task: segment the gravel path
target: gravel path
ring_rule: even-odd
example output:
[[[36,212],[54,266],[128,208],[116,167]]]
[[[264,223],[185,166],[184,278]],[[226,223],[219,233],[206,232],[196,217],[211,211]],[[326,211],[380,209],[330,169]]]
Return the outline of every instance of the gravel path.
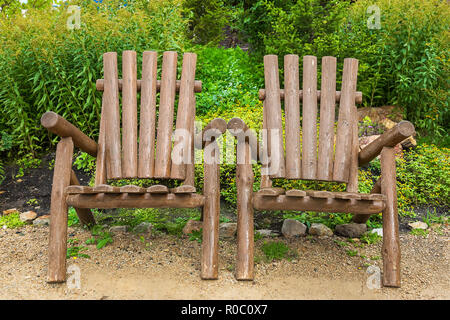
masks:
[[[86,252],[91,258],[68,259],[68,265],[77,265],[81,272],[81,289],[68,289],[67,284],[46,284],[47,261],[48,227],[27,226],[20,229],[0,230],[0,299],[450,299],[449,250],[450,228],[445,226],[439,234],[432,231],[427,238],[404,233],[400,234],[402,255],[402,288],[369,289],[366,284],[368,278],[367,267],[373,265],[382,268],[382,261],[376,258],[380,256],[381,244],[367,245],[361,248],[356,245],[340,246],[334,240],[346,240],[335,236],[328,238],[302,238],[290,241],[279,238],[298,254],[292,261],[285,260],[269,263],[261,262],[256,265],[256,277],[254,282],[239,282],[234,279],[233,272],[236,248],[235,241],[220,241],[219,281],[204,281],[199,278],[201,243],[163,234],[147,238],[145,243],[136,235],[130,233],[116,234],[113,243],[98,251],[93,245]],[[69,228],[70,237],[79,239],[81,244],[92,235],[81,228]],[[351,257],[346,253],[349,249],[358,251],[360,256]],[[262,255],[258,248],[256,255]],[[259,248],[263,240],[258,241]]]

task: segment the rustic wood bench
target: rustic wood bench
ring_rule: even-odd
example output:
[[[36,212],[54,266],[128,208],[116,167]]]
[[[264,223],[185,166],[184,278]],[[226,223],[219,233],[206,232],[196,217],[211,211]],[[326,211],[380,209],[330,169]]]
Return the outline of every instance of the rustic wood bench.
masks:
[[[96,223],[89,208],[202,208],[203,228],[201,275],[202,279],[216,279],[218,275],[218,243],[220,190],[218,161],[205,162],[203,194],[197,194],[194,185],[194,148],[205,148],[211,144],[216,144],[214,138],[204,139],[205,132],[213,129],[219,136],[226,131],[226,121],[218,118],[211,121],[194,139],[195,93],[201,91],[201,81],[195,81],[196,54],[186,52],[183,56],[181,79],[177,80],[177,53],[168,51],[163,53],[161,80],[157,80],[157,53],[150,51],[143,52],[142,79],[137,79],[136,51],[124,51],[122,58],[122,79],[118,79],[117,53],[110,52],[103,54],[104,79],[97,80],[96,87],[103,92],[99,137],[97,143],[56,113],[47,111],[41,118],[42,126],[61,137],[57,147],[51,198],[48,282],[63,282],[66,278],[67,222],[68,206],[74,207],[82,223],[87,224]],[[96,158],[95,187],[81,186],[72,168],[74,145]],[[133,185],[119,187],[108,185],[108,180],[141,179],[171,179],[183,181],[182,185],[171,189],[161,184],[144,188]],[[178,92],[179,96],[176,118],[176,132],[187,133],[172,143],[175,98]],[[140,110],[138,118],[137,95],[140,90]],[[159,95],[158,118],[156,108],[158,91]],[[218,159],[218,152],[213,148],[212,154]],[[119,104],[120,91],[122,95],[122,108]],[[194,147],[194,140],[202,141]],[[176,162],[173,154],[178,149]]]
[[[238,225],[236,278],[240,280],[252,280],[254,276],[254,235],[253,210],[291,210],[345,213],[354,213],[353,222],[366,223],[370,215],[382,212],[383,222],[383,284],[387,286],[400,287],[400,249],[399,240],[394,145],[415,133],[411,122],[403,121],[360,151],[358,140],[358,124],[356,104],[362,102],[362,93],[356,91],[358,60],[349,58],[344,60],[341,91],[336,91],[336,57],[322,57],[322,68],[321,89],[317,89],[317,58],[313,56],[303,56],[303,89],[299,89],[299,56],[287,54],[284,58],[284,89],[280,89],[279,80],[278,56],[267,54],[264,58],[265,88],[259,91],[259,97],[263,102],[263,129],[266,133],[260,143],[240,118],[232,118],[227,125],[230,132],[238,138],[237,191]],[[329,181],[346,183],[346,192],[334,192],[310,190],[287,190],[272,187],[272,179],[293,179]],[[381,178],[375,184],[370,194],[358,193],[358,166],[366,164],[381,153]],[[253,181],[252,160],[256,160],[257,153],[262,164],[260,191],[253,192]],[[285,134],[283,138],[281,103],[284,99],[285,121]],[[339,102],[338,121],[335,131],[335,104]],[[300,102],[302,102],[302,120],[300,121]]]

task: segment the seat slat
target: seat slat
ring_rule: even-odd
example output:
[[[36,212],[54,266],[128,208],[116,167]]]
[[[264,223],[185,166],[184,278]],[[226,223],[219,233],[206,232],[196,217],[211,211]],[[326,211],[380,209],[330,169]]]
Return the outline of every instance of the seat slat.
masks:
[[[354,199],[361,199],[361,195],[357,193],[349,192],[334,192],[335,198],[342,199],[349,199],[347,200]]]
[[[134,185],[128,185],[120,187],[120,192],[123,193],[146,193],[146,188],[144,188]]]
[[[186,164],[190,162],[192,150],[191,147],[191,141],[193,138],[193,131],[191,131],[194,121],[194,110],[191,109],[194,105],[191,100],[193,98],[195,75],[197,56],[195,53],[185,53],[183,56],[183,61],[181,79],[179,99],[177,114],[175,140],[172,155],[171,178],[184,180],[186,177]]]
[[[382,194],[372,193],[370,194],[358,194],[360,195],[362,200],[380,200],[384,201],[386,200],[386,196]]]
[[[169,189],[164,185],[154,185],[149,187],[145,190],[149,193],[162,194],[169,193]]]
[[[196,192],[196,188],[194,186],[190,185],[183,185],[173,188],[171,188],[170,191],[172,193],[182,194],[183,193],[194,193]]]
[[[286,171],[285,175],[287,179],[300,179],[301,175],[301,165],[300,126],[299,91],[299,57],[296,55],[287,55],[284,57],[285,87],[285,138],[286,160]]]
[[[163,57],[161,82],[160,101],[158,122],[156,148],[156,154],[154,174],[154,178],[170,178],[171,151],[174,110],[174,105],[176,89],[177,59],[177,53],[172,51],[165,51]]]
[[[305,197],[307,195],[306,191],[302,190],[294,189],[290,190],[287,190],[286,192],[286,196],[291,197]]]
[[[122,154],[123,158],[122,163],[122,178],[137,178],[137,89],[136,87],[137,75],[136,52],[127,50],[123,52],[122,59],[122,72],[123,78],[122,101]]]
[[[316,179],[317,171],[317,58],[314,56],[305,56],[303,59],[303,115],[302,128],[303,132],[302,139],[303,144],[302,147],[302,179]]]
[[[333,179],[333,160],[334,138],[335,103],[336,87],[336,58],[332,57],[323,57],[322,60],[321,101],[320,99],[320,128],[319,137],[318,156],[317,179],[329,181]]]
[[[267,196],[277,196],[285,193],[285,190],[282,188],[261,188],[257,193],[258,195]]]
[[[106,118],[106,133],[105,137],[106,141],[106,152],[108,161],[107,168],[108,178],[113,179],[121,178],[122,173],[121,164],[120,128],[120,119],[118,81],[117,56],[117,52],[108,52],[103,55],[104,73],[105,80],[104,85],[104,102],[106,107],[106,111],[104,115]]]
[[[267,116],[268,144],[267,144],[270,161],[269,166],[269,176],[275,178],[280,178],[285,176],[285,165],[283,141],[283,135],[281,113],[280,91],[279,80],[278,57],[275,55],[265,55],[264,60],[265,86],[266,93],[265,106],[267,110]]]
[[[306,190],[306,194],[311,197],[318,198],[334,198],[334,193],[327,191],[322,191],[310,190]]]
[[[333,170],[333,180],[338,181],[343,181],[348,182],[350,169],[352,148],[352,143],[358,143],[353,138],[352,132],[353,128],[352,121],[353,117],[352,113],[355,100],[356,85],[358,68],[358,60],[351,58],[344,59],[344,64],[339,112],[338,124],[337,128],[334,165]]]
[[[111,186],[109,185],[103,184],[102,185],[94,186],[92,189],[94,194],[95,193],[120,193],[120,187]]]

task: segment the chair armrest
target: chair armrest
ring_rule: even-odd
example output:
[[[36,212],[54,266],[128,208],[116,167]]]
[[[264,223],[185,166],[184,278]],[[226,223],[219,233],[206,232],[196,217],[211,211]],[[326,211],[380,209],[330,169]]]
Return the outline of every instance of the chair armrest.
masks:
[[[43,114],[41,118],[41,124],[51,132],[61,137],[71,137],[75,145],[83,151],[95,157],[96,157],[97,153],[97,143],[79,130],[79,129],[63,118],[54,112],[49,111]]]
[[[227,128],[227,124],[225,120],[220,118],[215,118],[209,122],[201,132],[197,133],[197,134],[194,139],[195,143],[195,148],[199,149],[203,149],[205,146],[211,142],[211,133],[216,133],[220,132],[221,135],[225,132]],[[216,132],[209,132],[209,135],[208,132],[209,130],[213,130]]]
[[[358,157],[359,166],[365,165],[380,154],[384,146],[385,147],[393,147],[402,141],[415,133],[415,129],[412,123],[408,121],[401,121],[395,126],[383,134],[364,148],[359,152]]]

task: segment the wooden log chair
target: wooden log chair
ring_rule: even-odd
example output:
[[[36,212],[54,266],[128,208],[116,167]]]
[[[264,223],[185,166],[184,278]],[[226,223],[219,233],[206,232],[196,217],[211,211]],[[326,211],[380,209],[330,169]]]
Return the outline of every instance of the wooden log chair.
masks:
[[[67,224],[68,205],[74,207],[82,223],[87,224],[96,223],[89,208],[109,209],[114,208],[202,208],[203,232],[201,275],[202,279],[216,279],[218,275],[218,236],[220,195],[219,190],[219,162],[211,161],[204,164],[204,183],[203,194],[197,194],[194,185],[194,140],[200,139],[203,143],[197,143],[197,148],[205,148],[216,143],[213,137],[203,141],[203,134],[210,129],[221,135],[226,129],[226,121],[218,118],[211,121],[194,139],[195,92],[201,92],[201,81],[195,81],[196,54],[186,52],[183,56],[181,79],[177,81],[177,52],[167,52],[163,54],[161,80],[157,80],[157,53],[150,51],[143,52],[142,79],[137,81],[136,51],[124,51],[122,59],[122,79],[118,79],[117,52],[110,52],[103,54],[104,79],[97,80],[97,89],[103,92],[99,138],[97,143],[56,113],[47,111],[41,118],[42,126],[61,137],[57,146],[51,198],[51,218],[49,244],[48,282],[64,282],[66,277]],[[80,186],[72,167],[74,145],[97,159],[95,187]],[[176,179],[184,182],[178,187],[169,189],[164,185],[153,185],[147,188],[131,185],[117,187],[106,184],[108,180],[135,178]],[[179,95],[175,129],[185,130],[186,136],[172,142],[175,97],[178,91]],[[137,91],[140,95],[139,140],[138,135]],[[156,119],[157,91],[160,95],[158,119]],[[122,109],[119,108],[119,95],[122,91]],[[178,160],[174,162],[175,149],[179,151]]]
[[[341,91],[336,91],[336,57],[323,57],[322,65],[321,88],[317,91],[317,57],[306,55],[303,59],[303,90],[299,90],[299,56],[287,54],[284,58],[284,90],[279,87],[278,56],[268,54],[264,59],[265,89],[259,90],[259,97],[263,102],[263,127],[267,133],[260,142],[252,145],[251,141],[257,141],[244,122],[238,118],[231,119],[227,125],[231,133],[237,137],[244,132],[243,139],[238,139],[237,184],[237,202],[238,218],[236,278],[240,280],[252,280],[254,276],[254,245],[253,210],[287,210],[314,211],[334,213],[354,213],[353,222],[366,223],[370,215],[382,212],[383,222],[383,286],[400,287],[400,251],[398,231],[398,219],[394,146],[414,133],[414,126],[408,121],[401,122],[360,151],[358,140],[358,124],[356,104],[362,102],[362,93],[356,91],[358,60],[350,58],[344,60]],[[272,187],[272,180],[278,178],[309,180],[331,181],[346,183],[346,192],[335,192],[308,190],[287,190]],[[381,154],[381,177],[375,184],[370,194],[358,193],[358,167],[366,164]],[[269,160],[262,164],[260,191],[253,192],[253,176],[251,160],[255,158],[254,154],[259,154],[259,160],[265,157]],[[284,99],[285,121],[285,135],[283,140],[281,103]],[[335,134],[335,103],[339,103],[337,130]],[[300,100],[302,104],[302,135],[300,135]],[[316,119],[320,111],[320,121]],[[273,165],[272,171],[266,170]]]

